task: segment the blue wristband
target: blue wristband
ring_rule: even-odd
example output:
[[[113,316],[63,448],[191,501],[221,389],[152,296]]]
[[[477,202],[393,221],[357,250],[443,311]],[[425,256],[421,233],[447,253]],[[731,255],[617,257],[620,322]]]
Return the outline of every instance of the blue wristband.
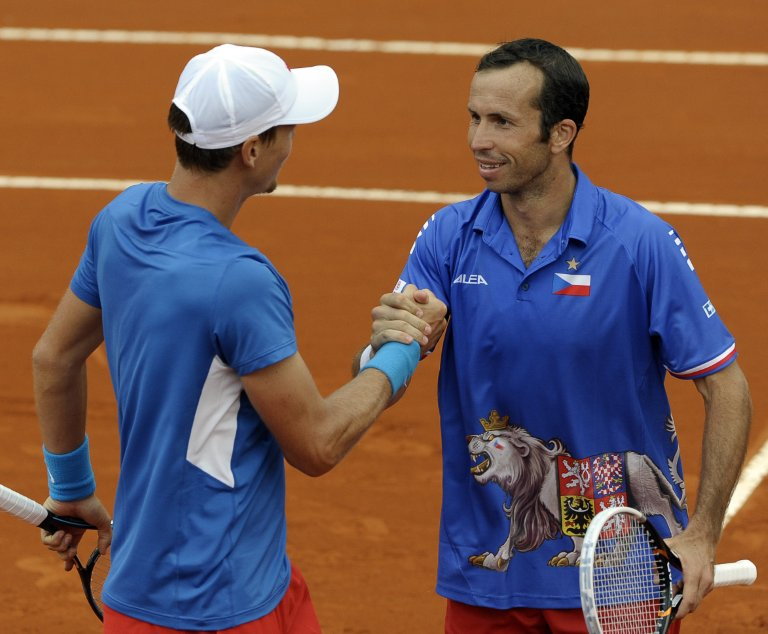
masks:
[[[389,342],[380,347],[373,358],[362,368],[361,372],[372,368],[377,369],[386,375],[392,387],[392,394],[395,395],[406,382],[414,372],[420,357],[420,345],[414,340],[410,345],[397,342]]]
[[[48,475],[49,493],[51,498],[61,501],[73,501],[87,498],[95,492],[96,484],[90,461],[88,436],[86,436],[81,446],[71,452],[63,454],[51,454],[43,445],[43,452]]]

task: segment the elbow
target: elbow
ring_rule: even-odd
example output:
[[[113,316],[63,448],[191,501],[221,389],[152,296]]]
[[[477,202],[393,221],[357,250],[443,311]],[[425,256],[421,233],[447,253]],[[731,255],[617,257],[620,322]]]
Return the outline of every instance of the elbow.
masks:
[[[299,456],[293,455],[292,456],[286,455],[286,459],[292,466],[306,475],[312,477],[319,477],[331,471],[341,460],[343,456],[328,450],[319,450]]]
[[[33,369],[36,374],[44,373],[46,374],[64,372],[71,370],[78,365],[77,361],[63,351],[57,349],[49,344],[43,339],[38,342],[33,349],[32,358],[32,363]]]
[[[32,354],[32,363],[33,369],[36,374],[42,372],[49,372],[56,369],[61,366],[61,359],[50,346],[46,344],[45,340],[41,338],[34,347]]]
[[[37,374],[66,374],[82,369],[92,349],[87,350],[82,346],[73,345],[67,346],[55,338],[48,336],[46,332],[38,341],[33,349],[32,356],[33,371]]]
[[[332,469],[334,465],[327,465],[323,464],[319,465],[306,466],[299,469],[306,475],[315,478],[319,477],[326,474]]]

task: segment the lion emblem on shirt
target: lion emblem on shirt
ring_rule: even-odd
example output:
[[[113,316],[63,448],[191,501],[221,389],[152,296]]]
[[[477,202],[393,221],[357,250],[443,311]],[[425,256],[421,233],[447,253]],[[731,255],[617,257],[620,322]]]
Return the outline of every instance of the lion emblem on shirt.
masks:
[[[522,427],[508,425],[508,416],[501,417],[495,409],[487,419],[481,419],[485,433],[467,436],[469,454],[472,461],[471,473],[480,485],[497,484],[509,498],[501,507],[509,522],[509,531],[505,541],[494,552],[488,551],[468,557],[471,564],[496,571],[506,571],[515,552],[525,552],[537,549],[544,541],[566,536],[571,539],[572,547],[552,557],[547,564],[551,566],[578,566],[584,533],[592,517],[603,508],[631,505],[645,514],[663,516],[673,535],[683,529],[672,511],[686,506],[662,472],[648,456],[630,451],[622,453],[608,453],[579,459],[571,456],[561,441],[554,439],[546,443],[530,434]]]

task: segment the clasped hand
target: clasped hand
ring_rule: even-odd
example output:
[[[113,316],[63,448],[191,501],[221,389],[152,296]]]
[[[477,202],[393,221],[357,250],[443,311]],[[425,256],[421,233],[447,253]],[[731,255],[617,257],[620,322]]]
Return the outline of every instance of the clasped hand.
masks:
[[[447,306],[428,289],[417,289],[416,285],[408,284],[402,293],[391,292],[381,296],[380,305],[372,309],[372,326],[371,347],[375,351],[385,343],[392,341],[408,344],[415,340],[420,344],[422,357],[433,349],[447,327]]]

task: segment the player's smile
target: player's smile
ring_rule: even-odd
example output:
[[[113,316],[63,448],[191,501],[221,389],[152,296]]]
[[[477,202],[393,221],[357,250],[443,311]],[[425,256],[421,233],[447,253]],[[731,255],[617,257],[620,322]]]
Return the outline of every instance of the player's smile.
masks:
[[[505,164],[505,162],[499,161],[493,161],[488,159],[476,158],[480,175],[487,180],[491,179],[497,176],[502,168]]]

